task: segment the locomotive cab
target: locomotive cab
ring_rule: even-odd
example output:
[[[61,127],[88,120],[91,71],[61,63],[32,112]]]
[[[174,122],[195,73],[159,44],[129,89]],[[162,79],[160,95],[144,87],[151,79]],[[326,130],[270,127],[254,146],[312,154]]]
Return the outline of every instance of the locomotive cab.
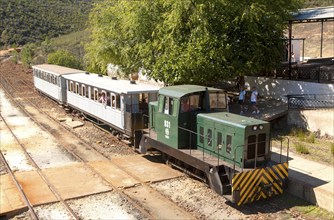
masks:
[[[196,131],[197,114],[202,113],[208,113],[212,111],[226,111],[227,108],[226,95],[222,90],[213,88],[207,88],[202,86],[192,85],[184,85],[180,86],[173,86],[162,88],[159,90],[158,102],[150,103],[150,128],[156,132],[158,141],[176,149],[185,149],[196,148],[197,144]]]

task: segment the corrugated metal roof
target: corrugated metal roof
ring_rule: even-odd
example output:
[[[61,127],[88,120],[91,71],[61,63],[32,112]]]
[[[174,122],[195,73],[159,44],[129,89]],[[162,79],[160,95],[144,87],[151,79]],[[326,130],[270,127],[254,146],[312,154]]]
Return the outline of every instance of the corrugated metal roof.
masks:
[[[34,69],[38,69],[47,72],[57,75],[71,74],[74,73],[83,73],[86,71],[80,70],[79,70],[62,66],[50,64],[40,64],[42,65],[36,65],[31,67]]]
[[[98,88],[114,92],[120,94],[130,94],[143,93],[158,92],[160,88],[160,87],[143,83],[137,82],[135,84],[131,84],[129,80],[118,80],[111,79],[111,77],[95,74],[89,73],[91,74],[80,73],[79,74],[75,74],[65,75],[64,78],[67,79],[72,80],[76,82],[82,83],[90,85],[95,86]]]
[[[299,12],[293,14],[293,18],[291,21],[295,23],[308,22],[318,22],[322,20],[325,21],[334,21],[334,6],[329,6],[331,7],[312,8],[302,9],[298,11]]]

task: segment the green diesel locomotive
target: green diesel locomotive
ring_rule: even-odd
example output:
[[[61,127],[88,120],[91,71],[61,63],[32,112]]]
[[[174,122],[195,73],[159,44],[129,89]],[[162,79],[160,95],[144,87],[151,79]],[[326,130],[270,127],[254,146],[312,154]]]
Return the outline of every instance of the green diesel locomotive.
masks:
[[[227,112],[227,95],[223,90],[195,85],[182,85],[160,88],[157,102],[149,102],[149,129],[139,130],[135,132],[135,148],[141,153],[146,153],[148,149],[154,148],[160,151],[168,163],[208,183],[212,189],[232,202],[240,205],[258,200],[262,198],[268,198],[282,193],[287,183],[288,173],[288,162],[276,161],[271,160],[270,123],[264,121]]]

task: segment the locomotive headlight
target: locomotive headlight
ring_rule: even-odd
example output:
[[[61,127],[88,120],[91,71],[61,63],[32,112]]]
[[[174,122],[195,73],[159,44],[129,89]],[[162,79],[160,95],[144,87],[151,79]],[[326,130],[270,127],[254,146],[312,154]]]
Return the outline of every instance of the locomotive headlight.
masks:
[[[253,132],[254,131],[256,131],[258,127],[255,125],[252,127]]]
[[[259,125],[259,129],[262,130],[263,130],[264,126],[263,125]]]

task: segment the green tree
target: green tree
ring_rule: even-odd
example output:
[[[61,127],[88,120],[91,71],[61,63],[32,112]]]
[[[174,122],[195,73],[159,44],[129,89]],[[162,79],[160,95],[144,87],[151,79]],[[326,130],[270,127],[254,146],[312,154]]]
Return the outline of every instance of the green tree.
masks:
[[[21,60],[23,65],[27,66],[31,66],[34,55],[34,50],[36,47],[36,45],[34,44],[26,44],[23,48],[21,52]]]
[[[54,64],[68,67],[72,68],[81,69],[82,67],[82,66],[79,60],[72,54],[69,51],[65,50],[59,50],[57,51],[49,54],[47,62],[50,64]]]
[[[249,75],[264,69],[269,69],[277,65],[280,57],[283,34],[292,11],[298,8],[299,0],[279,0],[275,1],[255,0],[243,0],[239,1],[225,0],[147,0],[139,1],[105,0],[97,3],[90,16],[90,24],[92,41],[86,47],[86,57],[89,69],[96,72],[105,72],[107,62],[117,64],[129,73],[142,67],[146,70],[146,74],[154,79],[163,81],[167,84],[193,83],[198,84],[210,84],[222,78],[239,75]]]
[[[8,45],[10,37],[8,32],[6,28],[3,32],[2,30],[0,41],[5,47]]]

